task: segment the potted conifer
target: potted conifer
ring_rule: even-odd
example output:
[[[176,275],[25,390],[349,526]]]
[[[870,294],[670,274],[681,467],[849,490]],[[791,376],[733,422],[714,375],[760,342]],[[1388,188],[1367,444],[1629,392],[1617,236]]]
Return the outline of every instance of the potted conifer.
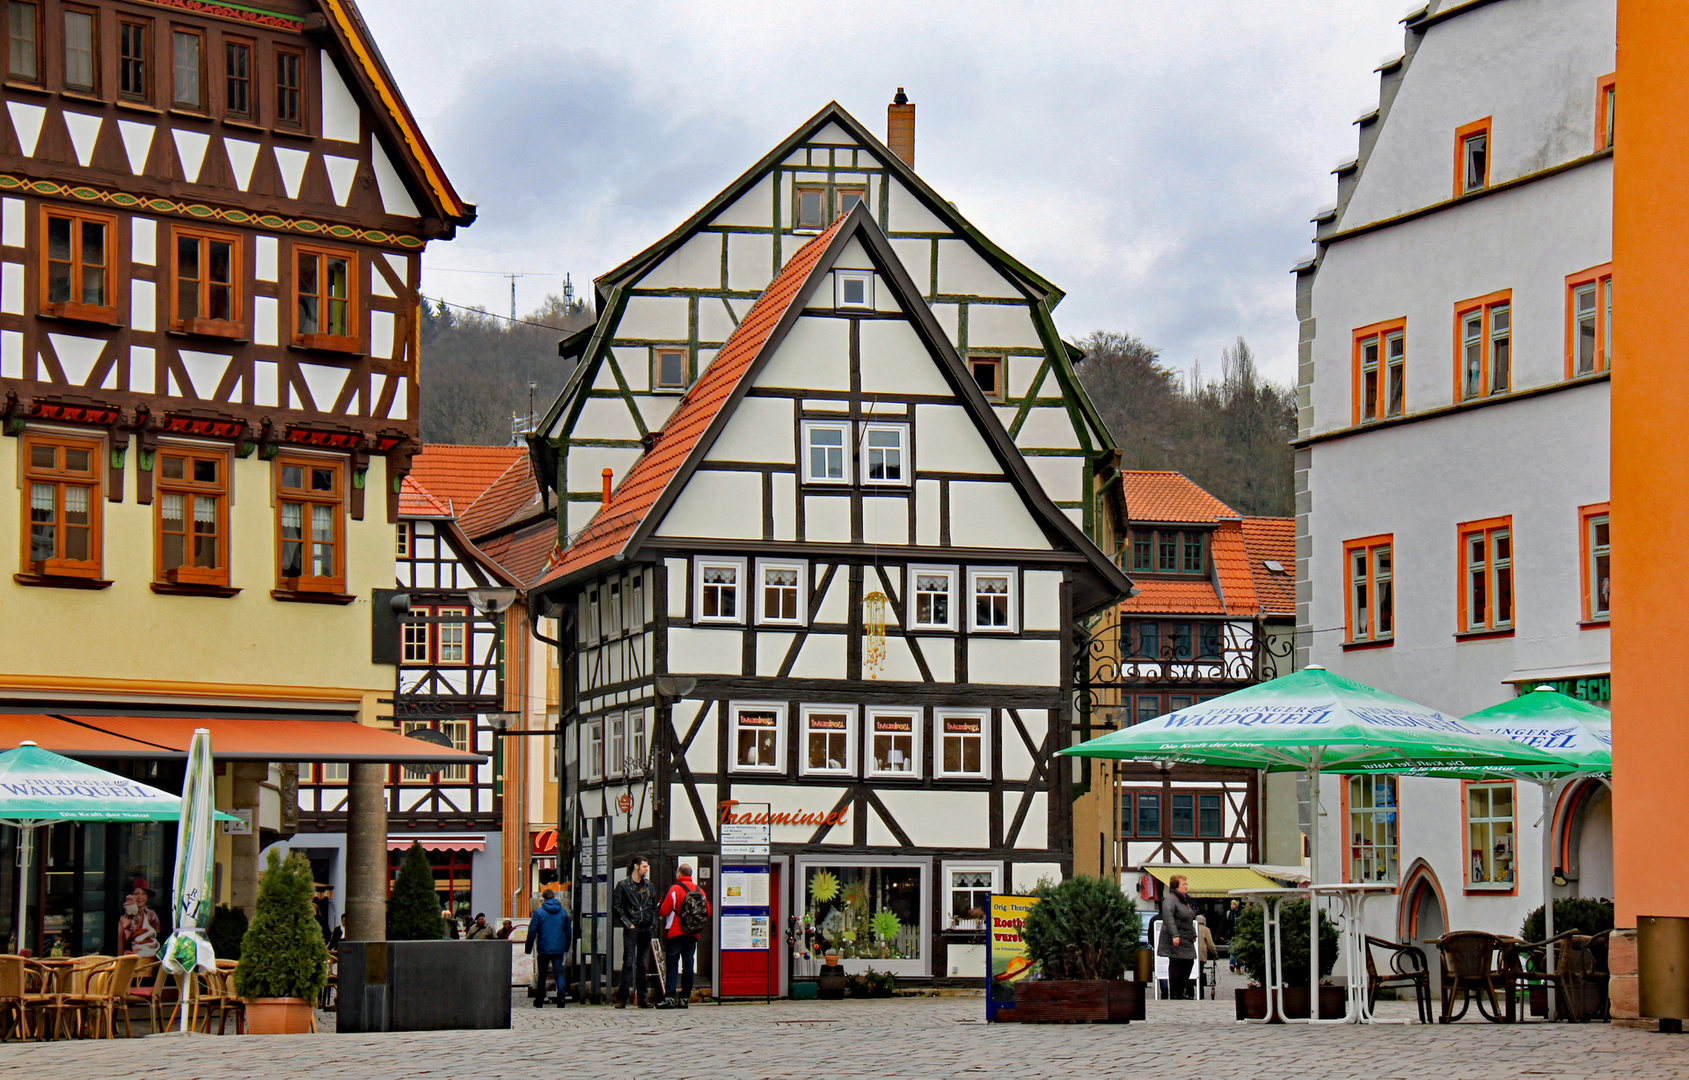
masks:
[[[444,936],[444,921],[441,915],[441,903],[435,887],[432,869],[421,846],[413,841],[404,858],[388,899],[386,918],[386,936],[389,941],[439,940]]]
[[[1013,1016],[998,1015],[1020,1021],[1092,1021],[1121,1022],[1144,1018],[1144,983],[1123,979],[1136,951],[1142,922],[1134,904],[1118,886],[1098,877],[1076,876],[1056,885],[1042,884],[1033,892],[1039,901],[1028,912],[1021,932],[1029,955],[1041,976],[1015,985]]]
[[[272,849],[259,885],[255,913],[241,942],[241,960],[235,975],[236,992],[245,1000],[248,1032],[262,1034],[307,1032],[313,1027],[313,1006],[328,981],[328,952],[312,905],[313,877],[309,862],[301,853],[293,852],[284,860]]]

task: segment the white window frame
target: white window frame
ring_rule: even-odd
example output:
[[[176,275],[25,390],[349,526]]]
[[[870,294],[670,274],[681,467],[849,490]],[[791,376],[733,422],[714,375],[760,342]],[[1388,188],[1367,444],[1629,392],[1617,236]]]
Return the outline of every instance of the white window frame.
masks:
[[[969,709],[940,709],[934,711],[933,741],[934,777],[940,779],[990,780],[992,774],[991,749],[991,710]],[[976,772],[963,771],[953,772],[947,771],[944,764],[945,722],[948,718],[976,721],[980,722],[980,769]]]
[[[960,601],[958,586],[959,575],[957,566],[910,565],[907,569],[909,585],[907,592],[908,601],[906,613],[910,629],[916,631],[955,631],[958,624],[957,620]],[[947,619],[941,623],[919,621],[916,583],[920,575],[944,575],[948,582],[948,604]]]
[[[595,717],[581,721],[581,775],[583,782],[593,783],[603,781],[604,717]]]
[[[923,710],[916,708],[871,708],[866,710],[866,720],[864,724],[863,755],[864,776],[894,779],[918,780],[922,778],[923,724]],[[874,726],[876,720],[893,718],[911,720],[910,739],[910,752],[911,768],[907,770],[878,770],[874,766],[873,740],[875,735]]]
[[[784,703],[749,701],[736,701],[729,704],[730,719],[728,755],[728,768],[731,773],[771,774],[778,775],[786,773],[786,754],[785,739],[787,724],[787,707]],[[740,727],[740,715],[746,711],[772,711],[775,715],[775,730],[776,734],[775,763],[771,765],[740,765],[737,759],[738,736]]]
[[[860,460],[859,470],[864,486],[889,487],[907,487],[911,485],[912,464],[910,452],[910,434],[909,425],[904,423],[867,422],[863,424],[858,452]],[[886,432],[896,434],[898,441],[897,451],[900,477],[896,479],[873,479],[869,468],[870,452],[870,434]]]
[[[620,779],[625,773],[624,766],[627,748],[627,714],[623,712],[614,712],[606,715],[605,772],[608,779]],[[616,751],[620,742],[620,754]]]
[[[754,603],[756,608],[756,622],[760,625],[793,626],[805,626],[807,621],[808,593],[808,564],[801,560],[767,560],[757,559],[756,564],[756,579]],[[795,618],[787,619],[768,615],[764,606],[766,585],[765,573],[770,570],[796,571],[796,585],[797,601]]]
[[[853,777],[858,776],[858,709],[852,705],[807,705],[800,706],[800,739],[799,758],[800,774],[808,776]],[[838,769],[810,766],[808,750],[809,740],[809,718],[816,713],[845,715],[846,764],[844,768]]]
[[[1003,863],[981,862],[942,861],[940,867],[939,887],[942,894],[942,924],[939,932],[969,932],[984,929],[989,919],[989,910],[984,920],[968,920],[969,925],[959,925],[955,921],[952,905],[952,887],[950,879],[952,873],[988,873],[991,877],[991,893],[1002,893]]]
[[[854,271],[834,270],[833,275],[835,290],[835,310],[856,310],[871,311],[875,310],[874,297],[874,274],[870,271]],[[849,280],[863,283],[864,300],[860,303],[850,302],[845,299],[845,284]]]
[[[700,624],[742,625],[745,621],[745,581],[748,571],[747,560],[743,558],[719,558],[698,556],[694,558],[693,576],[694,582],[694,595],[693,622]],[[731,616],[705,616],[704,611],[705,570],[728,567],[736,569],[735,598],[735,614]]]
[[[811,484],[848,485],[853,482],[853,463],[851,425],[848,421],[832,421],[806,420],[801,423],[801,456],[804,482]],[[837,433],[840,439],[839,448],[842,475],[838,477],[817,477],[813,472],[811,433],[821,430]]]
[[[433,639],[434,624],[425,620],[432,618],[432,607],[419,605],[411,609],[412,619],[401,621],[401,664],[405,666],[427,666],[431,664],[434,653]]]
[[[1018,633],[1019,623],[1019,597],[1020,589],[1019,572],[1016,567],[972,567],[968,568],[966,598],[969,631],[976,633]],[[977,584],[981,577],[1008,577],[1008,626],[980,626],[977,617]]]

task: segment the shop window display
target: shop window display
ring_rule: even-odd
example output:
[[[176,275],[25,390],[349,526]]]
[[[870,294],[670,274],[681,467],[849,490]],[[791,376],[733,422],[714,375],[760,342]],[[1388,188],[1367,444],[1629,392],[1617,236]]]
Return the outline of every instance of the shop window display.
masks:
[[[815,953],[835,952],[844,960],[921,960],[922,914],[922,870],[918,867],[866,866],[820,867],[812,866],[805,868],[805,921]]]

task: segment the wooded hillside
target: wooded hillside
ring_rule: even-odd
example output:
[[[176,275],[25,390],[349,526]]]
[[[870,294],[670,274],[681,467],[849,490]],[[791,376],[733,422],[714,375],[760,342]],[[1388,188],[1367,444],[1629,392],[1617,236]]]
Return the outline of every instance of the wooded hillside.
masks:
[[[1293,457],[1289,442],[1296,434],[1295,390],[1261,379],[1244,338],[1221,354],[1221,379],[1204,382],[1186,378],[1161,362],[1158,350],[1129,334],[1095,331],[1077,343],[1087,354],[1076,370],[1121,451],[1123,469],[1177,470],[1246,516],[1290,516],[1294,514]]]

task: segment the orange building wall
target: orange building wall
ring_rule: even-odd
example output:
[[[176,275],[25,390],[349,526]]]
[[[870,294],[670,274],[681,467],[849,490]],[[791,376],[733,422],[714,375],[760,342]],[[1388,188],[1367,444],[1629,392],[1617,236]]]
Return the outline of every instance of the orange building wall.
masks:
[[[1689,460],[1681,434],[1689,408],[1689,350],[1682,325],[1689,306],[1689,154],[1684,153],[1689,113],[1689,22],[1680,3],[1657,0],[1618,0],[1617,95],[1614,184],[1614,304],[1612,402],[1612,699],[1614,746],[1613,822],[1616,925],[1635,928],[1639,916],[1689,916],[1689,560],[1684,549],[1689,536]]]

